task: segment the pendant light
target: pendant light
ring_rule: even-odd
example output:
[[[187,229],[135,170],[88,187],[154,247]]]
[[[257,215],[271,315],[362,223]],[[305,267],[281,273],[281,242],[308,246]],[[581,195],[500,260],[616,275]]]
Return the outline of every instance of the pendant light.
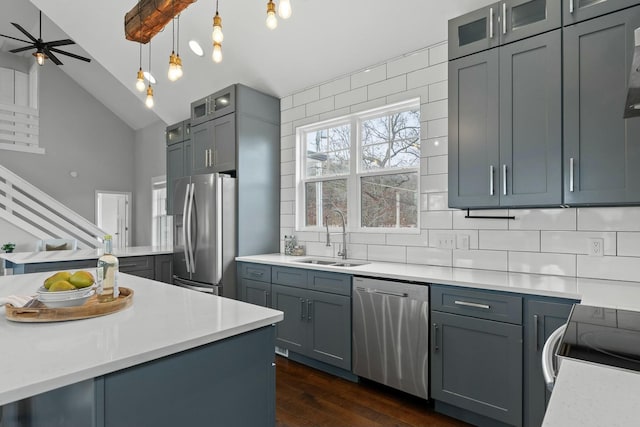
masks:
[[[153,108],[154,104],[153,91],[153,89],[151,85],[151,81],[149,78],[149,84],[147,90],[147,96],[145,101],[145,105],[149,108]],[[148,71],[150,77],[151,75],[151,41],[149,41],[149,56]]]
[[[181,58],[179,54],[180,48],[179,35],[180,37],[180,15],[178,15],[177,18],[177,34],[176,53],[177,51],[176,58],[176,74],[178,79],[182,77],[183,75],[183,71],[182,62]]]
[[[290,0],[280,0],[280,2],[278,8],[278,15],[283,19],[288,19],[292,14],[292,10]]]
[[[276,6],[273,0],[269,0],[268,4],[267,5],[267,9],[266,26],[270,29],[272,30],[276,28],[278,24],[276,14]]]
[[[224,38],[222,30],[222,20],[219,14],[218,9],[218,0],[216,0],[216,13],[213,19],[213,30],[212,34],[213,46],[212,60],[216,63],[220,63],[222,60],[222,49],[221,44]]]
[[[142,43],[139,43],[139,60],[140,64],[139,69],[137,73],[136,89],[140,92],[144,92],[145,88],[144,77],[144,75],[142,67]]]
[[[172,51],[169,58],[169,66],[167,75],[169,80],[173,82],[177,80],[178,78],[176,54],[175,53],[175,15],[172,19]],[[174,2],[172,1],[172,13],[173,9]]]

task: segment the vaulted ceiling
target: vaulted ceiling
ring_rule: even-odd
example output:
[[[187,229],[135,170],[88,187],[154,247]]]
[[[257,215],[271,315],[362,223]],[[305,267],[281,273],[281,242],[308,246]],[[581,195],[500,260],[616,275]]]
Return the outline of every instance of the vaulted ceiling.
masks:
[[[279,19],[278,28],[272,31],[265,27],[266,0],[218,0],[224,30],[223,61],[216,65],[211,59],[211,40],[212,18],[215,13],[215,0],[198,0],[181,13],[179,53],[183,60],[184,78],[172,83],[167,78],[168,59],[172,49],[171,23],[151,41],[151,71],[158,81],[154,88],[155,107],[150,111],[144,105],[144,94],[137,92],[134,85],[139,63],[139,45],[124,38],[124,16],[137,2],[129,0],[92,1],[80,0],[3,0],[0,33],[18,37],[22,36],[9,22],[16,22],[34,34],[38,33],[37,14],[39,8],[43,13],[43,38],[50,40],[70,37],[79,44],[67,50],[95,59],[89,64],[61,56],[63,70],[133,128],[141,129],[159,118],[168,124],[188,118],[190,102],[233,83],[242,83],[281,98],[305,88],[419,49],[446,39],[447,19],[491,3],[487,0],[291,0],[294,15],[288,20]],[[186,45],[193,38],[205,48],[205,57],[196,57]],[[7,51],[23,44],[0,39],[0,51]],[[142,59],[143,69],[148,70],[149,45],[144,45]]]

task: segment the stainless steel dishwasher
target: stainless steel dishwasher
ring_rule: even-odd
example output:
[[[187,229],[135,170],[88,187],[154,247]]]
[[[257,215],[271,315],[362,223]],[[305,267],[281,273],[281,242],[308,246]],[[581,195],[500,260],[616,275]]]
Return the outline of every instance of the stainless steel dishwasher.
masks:
[[[429,306],[428,301],[429,287],[425,285],[360,277],[354,277],[352,303],[353,323],[352,327],[353,341],[353,370],[355,374],[423,398],[428,399],[429,383]]]

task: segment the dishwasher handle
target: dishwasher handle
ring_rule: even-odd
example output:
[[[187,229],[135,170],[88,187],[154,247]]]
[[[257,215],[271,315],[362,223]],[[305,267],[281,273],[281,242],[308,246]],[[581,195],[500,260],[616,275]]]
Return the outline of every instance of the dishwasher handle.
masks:
[[[383,291],[375,289],[369,288],[360,287],[356,287],[356,290],[362,292],[384,295],[394,296],[402,298],[406,298],[408,297],[408,293],[404,292],[399,292]]]
[[[543,377],[548,390],[552,391],[553,389],[557,372],[554,368],[554,354],[559,345],[566,328],[566,325],[562,325],[553,332],[548,338],[543,347],[541,360]]]

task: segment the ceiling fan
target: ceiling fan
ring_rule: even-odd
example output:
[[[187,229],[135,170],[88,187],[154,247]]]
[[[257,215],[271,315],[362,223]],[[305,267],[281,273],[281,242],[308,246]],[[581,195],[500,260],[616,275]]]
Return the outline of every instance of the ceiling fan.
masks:
[[[17,53],[33,49],[37,49],[33,54],[36,58],[38,64],[43,65],[46,58],[48,58],[57,65],[64,65],[54,54],[55,53],[68,56],[80,60],[87,62],[91,62],[91,59],[60,50],[56,47],[61,46],[75,44],[74,40],[68,39],[64,39],[46,42],[42,40],[42,12],[40,11],[39,23],[40,25],[40,34],[37,39],[17,23],[10,23],[26,36],[30,41],[21,39],[6,35],[0,34],[0,36],[30,44],[27,46],[11,50],[8,52]]]

